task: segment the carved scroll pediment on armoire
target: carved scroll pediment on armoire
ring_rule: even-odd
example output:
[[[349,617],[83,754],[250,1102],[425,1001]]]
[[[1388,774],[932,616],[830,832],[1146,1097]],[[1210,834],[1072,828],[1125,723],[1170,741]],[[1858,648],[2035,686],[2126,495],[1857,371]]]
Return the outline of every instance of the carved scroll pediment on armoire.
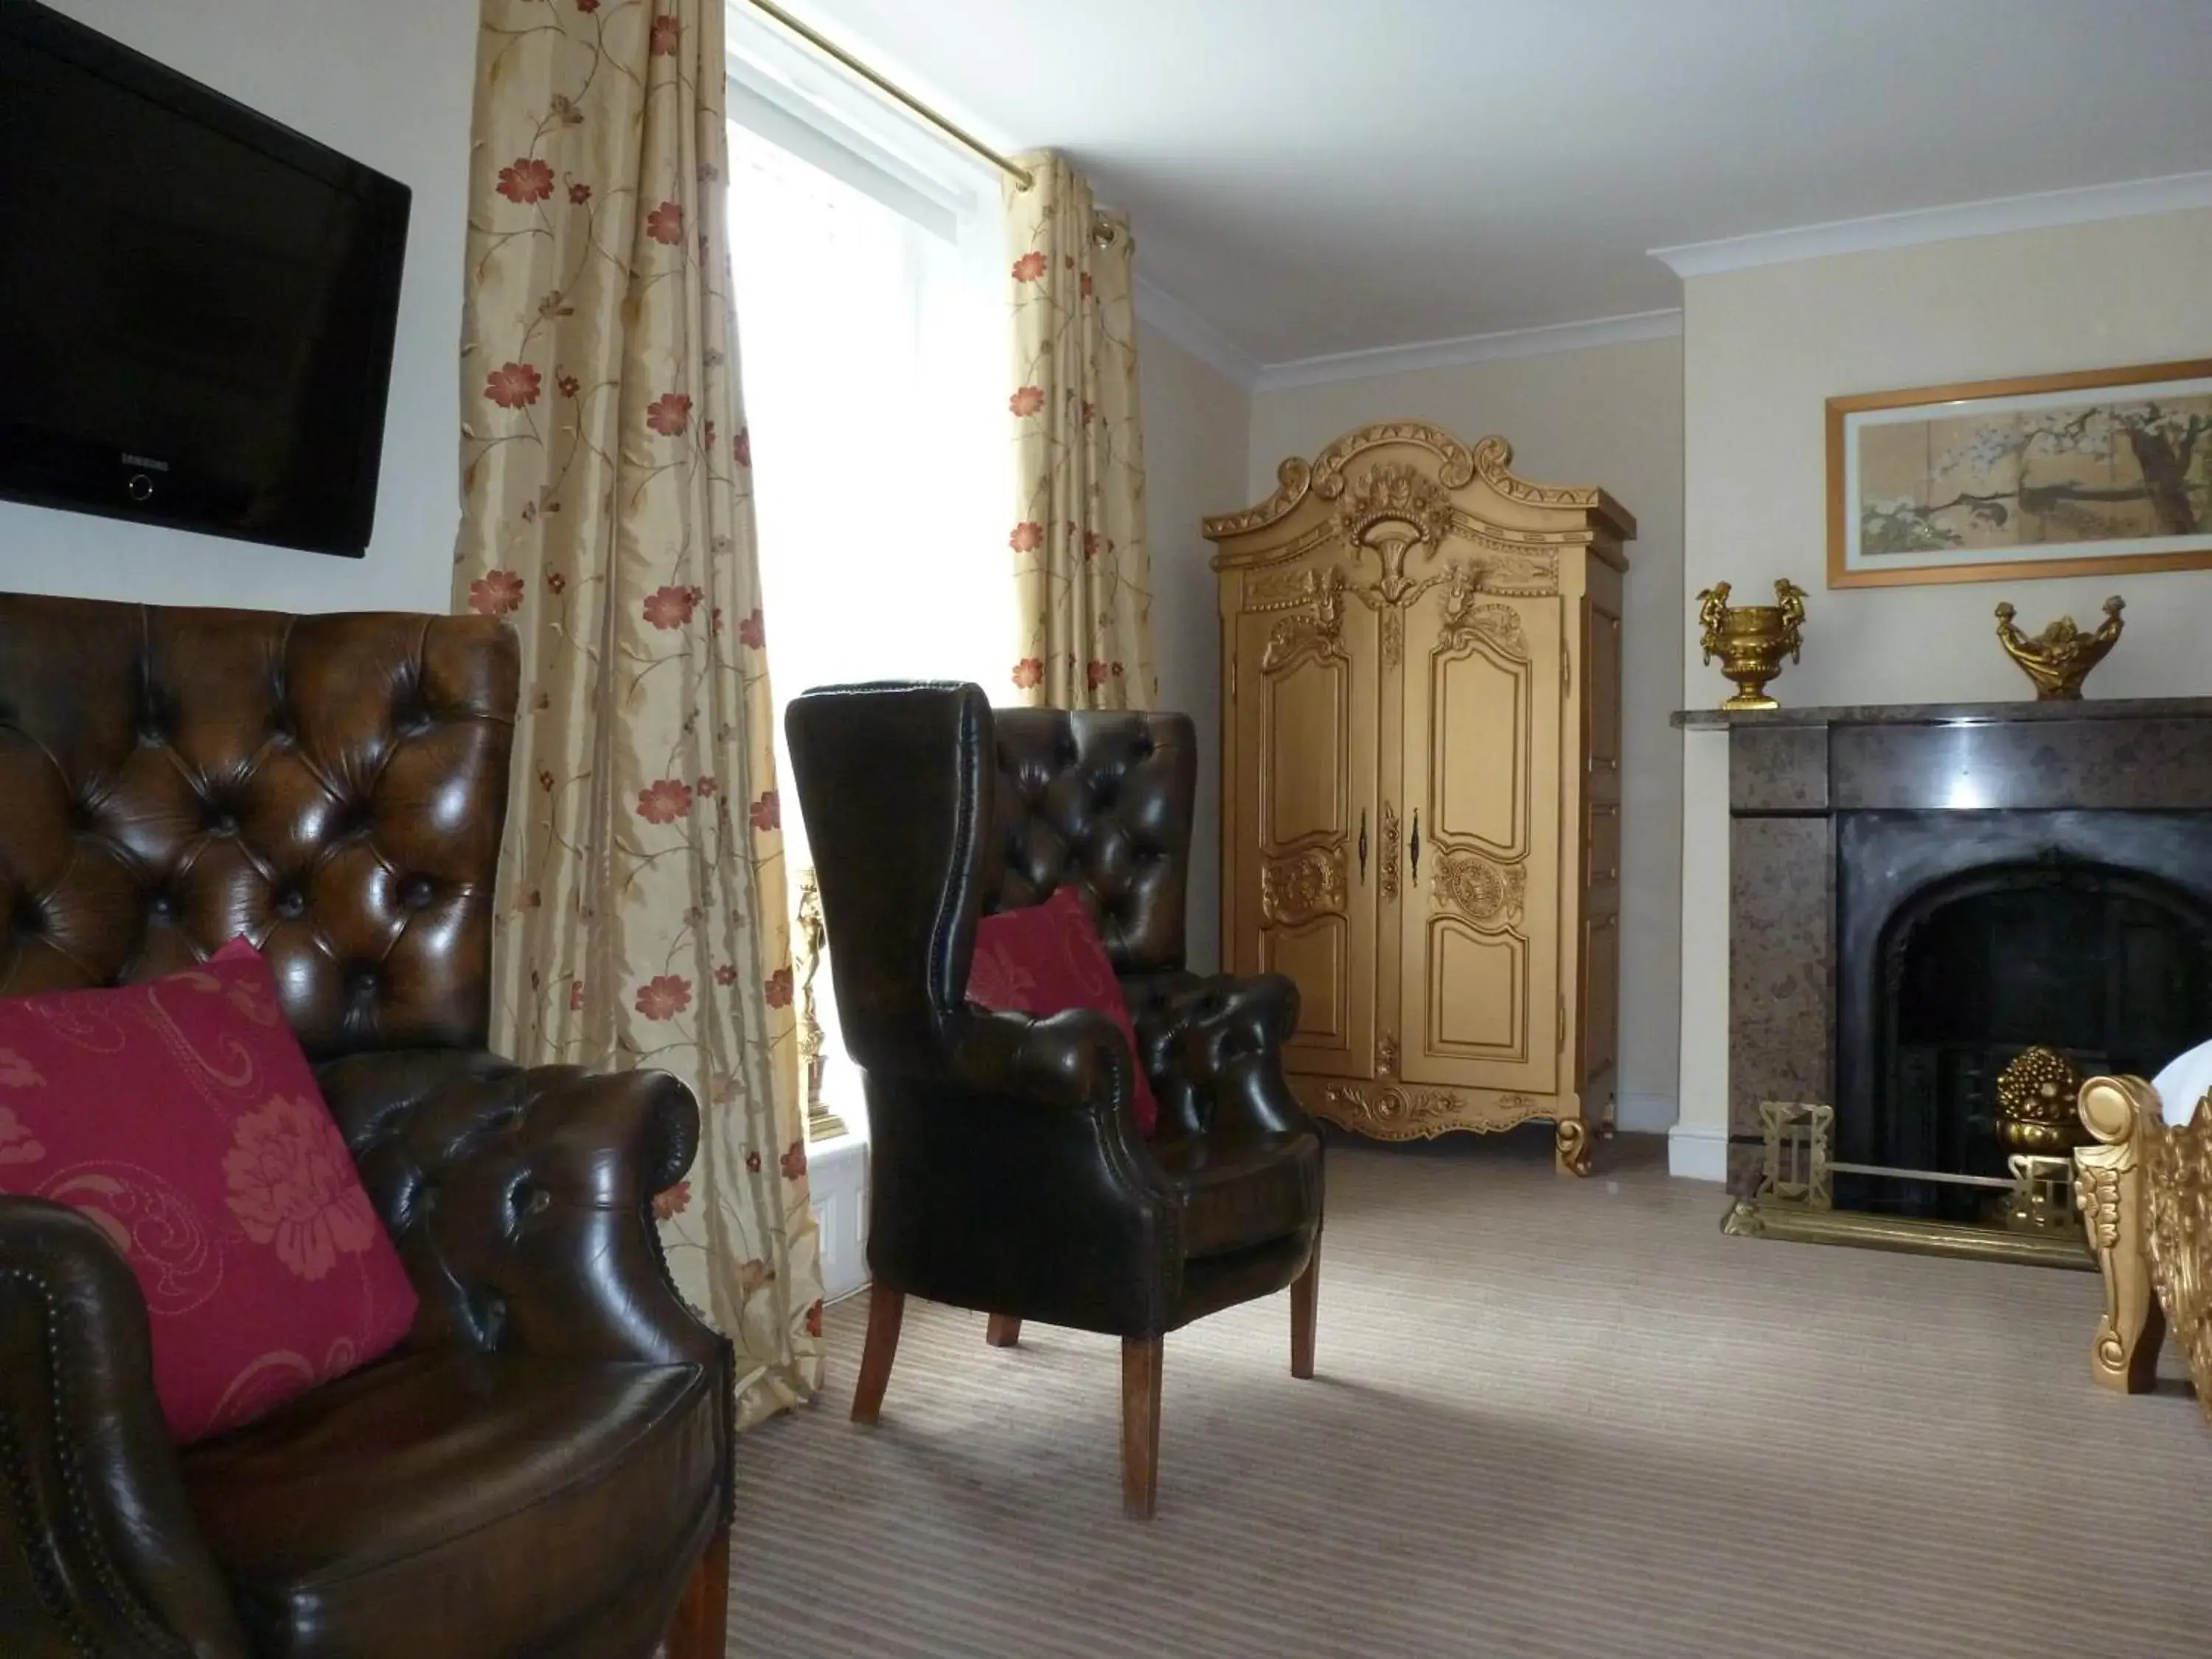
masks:
[[[1302,991],[1301,1026],[1283,1054],[1292,1086],[1312,1111],[1357,1133],[1396,1139],[1554,1121],[1561,1167],[1586,1173],[1593,1140],[1614,1115],[1619,961],[1621,595],[1634,520],[1601,489],[1536,484],[1512,473],[1510,445],[1494,435],[1470,447],[1431,425],[1393,421],[1348,433],[1309,461],[1285,459],[1273,495],[1249,510],[1208,519],[1223,617],[1223,916],[1224,967],[1289,975]]]

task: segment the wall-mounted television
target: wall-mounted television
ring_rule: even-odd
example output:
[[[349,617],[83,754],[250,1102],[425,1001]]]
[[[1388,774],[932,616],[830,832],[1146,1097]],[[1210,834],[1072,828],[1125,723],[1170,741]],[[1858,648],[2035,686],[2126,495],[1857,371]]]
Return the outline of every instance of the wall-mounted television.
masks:
[[[0,0],[0,496],[324,553],[364,554],[373,520],[409,204],[407,188],[41,5]]]

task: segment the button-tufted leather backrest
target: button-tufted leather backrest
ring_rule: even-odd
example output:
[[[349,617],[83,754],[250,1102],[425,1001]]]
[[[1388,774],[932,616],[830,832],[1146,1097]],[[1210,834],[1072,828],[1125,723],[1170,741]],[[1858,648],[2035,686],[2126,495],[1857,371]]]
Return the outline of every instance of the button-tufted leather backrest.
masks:
[[[176,970],[243,933],[267,954],[301,1044],[315,1060],[386,1046],[481,1046],[487,1034],[490,920],[518,690],[519,656],[512,633],[491,619],[372,613],[312,617],[0,595],[0,995],[124,982]]]
[[[1033,905],[1070,880],[1083,888],[1115,968],[1122,974],[1168,970],[1183,966],[1186,898],[1196,772],[1194,726],[1185,714],[1001,708],[992,710],[996,767],[980,887],[985,912]]]

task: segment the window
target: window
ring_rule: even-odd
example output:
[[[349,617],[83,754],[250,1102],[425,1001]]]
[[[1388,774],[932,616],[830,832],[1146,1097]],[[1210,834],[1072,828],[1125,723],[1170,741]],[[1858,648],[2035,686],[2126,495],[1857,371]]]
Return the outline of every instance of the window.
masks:
[[[957,678],[1000,687],[1013,654],[1014,605],[1005,528],[1012,484],[1006,416],[1003,245],[996,177],[919,127],[890,115],[777,36],[732,15],[731,236],[742,375],[777,719],[779,776],[792,776],[781,744],[783,704],[811,685],[889,678]],[[823,1102],[858,1128],[863,1106],[836,1028],[829,974],[814,982],[825,1038]],[[803,823],[787,789],[784,826],[793,902],[807,859]]]

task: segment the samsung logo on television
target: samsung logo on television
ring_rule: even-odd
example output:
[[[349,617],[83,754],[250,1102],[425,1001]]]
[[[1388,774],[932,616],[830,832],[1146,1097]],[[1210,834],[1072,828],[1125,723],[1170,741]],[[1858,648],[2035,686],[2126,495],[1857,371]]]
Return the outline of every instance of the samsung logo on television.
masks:
[[[120,459],[122,464],[166,472],[171,469],[168,463],[153,458],[126,453],[121,453]]]

